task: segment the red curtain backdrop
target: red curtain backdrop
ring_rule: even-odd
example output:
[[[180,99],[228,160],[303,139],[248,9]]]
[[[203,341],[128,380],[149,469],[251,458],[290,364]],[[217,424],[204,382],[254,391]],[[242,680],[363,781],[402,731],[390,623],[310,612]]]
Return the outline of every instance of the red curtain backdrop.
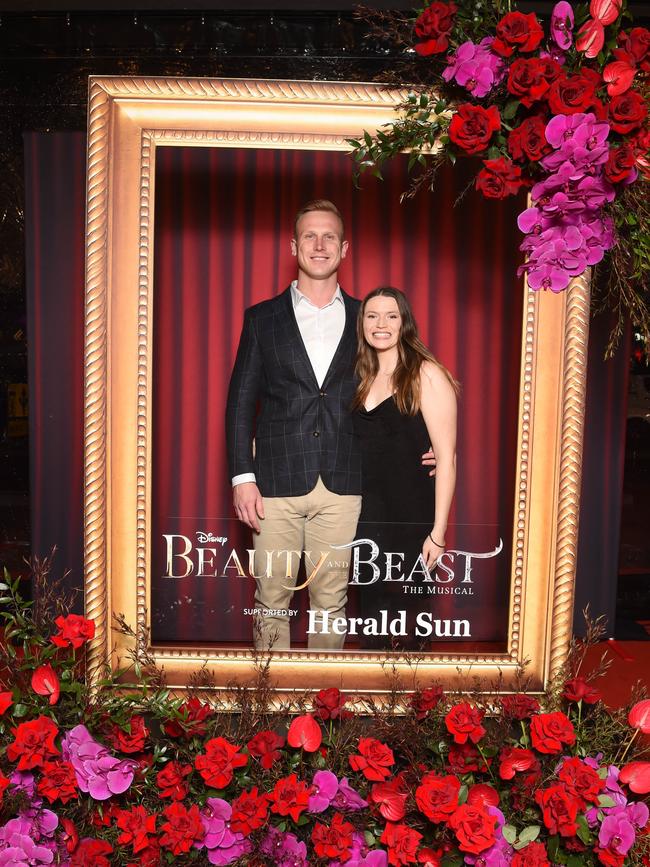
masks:
[[[359,298],[378,285],[394,285],[408,292],[424,341],[461,382],[458,454],[458,482],[448,546],[477,553],[491,551],[503,540],[504,551],[493,559],[474,563],[472,596],[439,595],[433,604],[436,618],[469,618],[474,641],[503,641],[506,634],[515,461],[522,304],[515,219],[522,202],[486,203],[472,192],[455,202],[472,178],[465,167],[440,173],[434,198],[424,193],[400,205],[400,195],[407,187],[406,161],[388,167],[383,182],[364,175],[361,190],[354,188],[351,159],[343,153],[291,150],[175,148],[158,148],[156,179],[156,233],[154,345],[154,418],[152,572],[155,601],[151,611],[154,638],[250,641],[251,623],[241,612],[252,604],[253,582],[227,569],[229,577],[167,578],[164,535],[183,534],[196,546],[199,531],[229,538],[213,562],[223,563],[234,542],[239,553],[250,547],[250,539],[232,520],[232,497],[226,462],[223,420],[227,389],[245,308],[285,289],[296,273],[289,246],[295,213],[307,199],[325,197],[335,201],[345,216],[350,249],[339,274],[342,287]],[[464,577],[464,558],[456,563],[454,585]],[[184,571],[184,560],[175,558],[174,575]],[[296,621],[296,637],[305,636],[303,623]],[[177,540],[176,552],[188,543]]]
[[[351,251],[341,272],[342,286],[359,297],[380,282],[392,282],[410,293],[424,339],[462,383],[459,430],[459,486],[455,502],[456,541],[464,526],[477,522],[491,534],[511,524],[511,462],[503,466],[493,457],[500,447],[505,454],[513,437],[506,424],[517,393],[518,358],[509,370],[499,361],[514,339],[519,340],[520,294],[515,273],[515,202],[502,207],[483,203],[471,190],[457,208],[453,200],[471,179],[461,168],[439,177],[434,196],[422,192],[413,203],[397,204],[405,179],[397,168],[384,185],[364,177],[362,192],[354,192],[343,155],[269,151],[163,149],[159,155],[155,291],[156,416],[158,424],[154,454],[155,535],[168,531],[161,525],[175,516],[222,519],[231,515],[230,490],[222,444],[224,390],[235,351],[244,307],[284,289],[294,273],[288,247],[293,212],[309,197],[326,195],[338,202],[347,217]],[[85,137],[75,133],[28,133],[25,137],[27,285],[30,378],[30,444],[33,553],[42,556],[57,544],[59,569],[70,568],[69,587],[82,588],[83,488],[83,302]],[[604,363],[598,335],[609,328],[607,317],[592,323],[593,341],[590,347],[577,592],[580,605],[590,600],[593,614],[606,614],[613,629],[624,437],[626,353]],[[233,578],[204,580],[190,588],[168,578],[169,627],[189,626],[191,638],[237,639],[229,617],[241,600],[231,598]],[[502,580],[493,592],[491,615],[505,609],[508,560],[504,551]],[[230,540],[245,548],[249,539],[230,524]],[[152,534],[152,548],[160,576],[160,537]],[[192,462],[191,449],[203,457]],[[198,356],[186,352],[195,343]]]

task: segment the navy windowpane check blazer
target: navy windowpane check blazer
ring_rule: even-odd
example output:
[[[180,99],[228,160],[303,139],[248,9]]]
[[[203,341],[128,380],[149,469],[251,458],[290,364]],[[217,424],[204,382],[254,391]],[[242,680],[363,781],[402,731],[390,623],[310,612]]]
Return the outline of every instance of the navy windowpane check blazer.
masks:
[[[290,288],[278,296],[247,309],[229,389],[226,414],[226,431],[230,476],[254,471],[262,496],[301,496],[315,488],[319,474],[328,490],[340,494],[361,494],[361,461],[358,443],[353,432],[350,407],[355,391],[356,321],[360,303],[343,292],[346,314],[344,330],[323,384],[319,387],[295,318]]]

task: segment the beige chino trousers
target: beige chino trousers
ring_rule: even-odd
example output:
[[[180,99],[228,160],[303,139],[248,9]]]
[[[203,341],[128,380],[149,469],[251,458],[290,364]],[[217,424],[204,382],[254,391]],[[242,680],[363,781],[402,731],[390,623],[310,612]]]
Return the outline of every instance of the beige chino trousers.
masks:
[[[351,549],[335,550],[330,546],[349,544],[354,539],[361,506],[361,497],[357,495],[337,495],[328,490],[319,478],[313,490],[302,497],[263,497],[265,518],[260,521],[262,531],[254,536],[256,588],[255,599],[255,647],[260,650],[288,650],[290,646],[290,621],[288,611],[295,588],[300,561],[300,553],[304,551],[307,576],[313,571],[324,553],[325,559],[308,587],[310,608],[320,623],[322,611],[328,612],[330,624],[335,617],[345,617]],[[343,646],[346,636],[330,632],[325,634],[308,635],[308,649],[340,650]]]

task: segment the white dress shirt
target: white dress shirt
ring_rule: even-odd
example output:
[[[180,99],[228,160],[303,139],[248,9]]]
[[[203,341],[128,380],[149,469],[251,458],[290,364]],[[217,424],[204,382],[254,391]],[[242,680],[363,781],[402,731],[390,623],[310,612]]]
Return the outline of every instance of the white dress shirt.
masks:
[[[298,289],[297,279],[290,286],[293,309],[302,340],[319,386],[322,386],[343,333],[346,317],[345,304],[338,284],[330,302],[319,308]],[[256,481],[254,473],[243,473],[232,478],[232,485]]]

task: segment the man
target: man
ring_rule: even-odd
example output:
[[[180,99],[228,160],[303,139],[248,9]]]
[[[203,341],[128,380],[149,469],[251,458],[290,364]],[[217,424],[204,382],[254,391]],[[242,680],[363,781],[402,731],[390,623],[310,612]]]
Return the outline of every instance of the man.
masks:
[[[291,250],[297,260],[298,278],[281,295],[247,309],[230,385],[226,416],[227,442],[236,516],[254,531],[256,571],[256,607],[255,644],[260,649],[288,650],[290,645],[288,613],[299,566],[299,557],[285,552],[311,552],[305,566],[309,575],[322,560],[309,586],[310,608],[318,624],[322,611],[327,611],[331,621],[346,614],[349,550],[331,551],[330,545],[346,545],[354,539],[361,502],[361,462],[348,410],[355,391],[356,319],[360,303],[343,292],[337,283],[337,270],[348,249],[342,217],[335,205],[325,199],[307,203],[296,215]],[[331,631],[309,635],[309,649],[341,649],[346,636]]]

